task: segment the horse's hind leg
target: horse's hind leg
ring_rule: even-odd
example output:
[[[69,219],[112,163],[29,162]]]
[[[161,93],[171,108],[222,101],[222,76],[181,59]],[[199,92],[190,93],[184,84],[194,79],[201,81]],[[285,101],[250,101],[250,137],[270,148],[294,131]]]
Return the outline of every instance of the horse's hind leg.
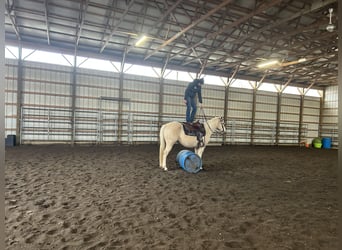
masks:
[[[163,161],[164,153],[165,145],[160,144],[162,145],[160,145],[159,154],[159,167],[163,168]]]
[[[162,126],[160,132],[160,141],[159,158],[159,166],[160,168],[164,168],[163,165],[163,159],[164,155],[165,143],[164,134],[163,129],[164,131],[164,126]]]
[[[162,159],[162,165],[161,167],[165,170],[167,171],[168,170],[166,164],[167,157],[173,146],[172,144],[167,144],[166,142],[165,150],[164,148]]]

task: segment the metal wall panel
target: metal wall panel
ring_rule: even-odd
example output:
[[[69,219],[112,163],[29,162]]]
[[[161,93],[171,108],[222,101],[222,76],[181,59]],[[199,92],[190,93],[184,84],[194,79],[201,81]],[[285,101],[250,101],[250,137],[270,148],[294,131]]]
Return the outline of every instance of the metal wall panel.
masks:
[[[251,140],[251,123],[253,107],[253,90],[245,89],[229,88],[228,93],[228,101],[227,108],[228,106],[227,115],[227,132],[226,143],[231,144],[249,144]]]
[[[292,122],[299,122],[300,106],[300,97],[298,96],[282,95],[281,100],[281,110],[280,119],[281,121]]]
[[[271,145],[276,142],[276,130],[277,108],[277,93],[268,92],[262,91],[257,91],[256,94],[255,120],[255,123],[253,127],[254,131],[253,132],[253,144],[264,144]]]
[[[320,136],[323,137],[328,137],[332,139],[332,146],[334,147],[338,147],[338,86],[333,86],[335,87],[328,87],[325,92],[324,103],[322,111],[322,122],[320,130]]]
[[[224,115],[224,110],[225,90],[224,86],[204,85],[202,89],[203,104],[203,108],[206,116],[214,117],[218,116],[223,117]]]
[[[129,75],[125,75],[124,79],[123,90],[123,97],[129,99],[130,99],[132,107],[131,112],[134,113],[142,113],[147,114],[147,113],[151,114],[158,115],[159,103],[159,98],[160,86],[159,79],[155,78],[142,77],[138,77]]]
[[[76,72],[76,108],[74,114],[71,109],[72,101],[72,75],[73,68],[48,64],[24,62],[23,79],[23,103],[25,110],[23,127],[24,131],[23,140],[66,141],[71,141],[73,131],[71,124],[75,123],[75,141],[101,143],[118,141],[121,132],[120,140],[127,143],[144,142],[156,143],[158,141],[160,104],[162,105],[161,118],[162,123],[175,120],[184,121],[186,107],[183,101],[184,92],[188,82],[165,80],[161,87],[160,79],[123,74],[122,97],[131,101],[122,103],[122,113],[119,115],[119,100],[100,100],[100,97],[120,98],[120,77],[118,73],[78,68]],[[273,144],[276,126],[278,97],[276,93],[261,91],[256,92],[255,120],[252,125],[253,111],[253,90],[249,89],[228,88],[227,117],[227,143],[242,144],[251,143],[252,135],[256,144]],[[279,143],[297,144],[299,133],[300,96],[285,94],[281,95],[281,108],[279,130],[280,139]],[[15,132],[16,117],[17,65],[17,60],[6,60],[6,133]],[[225,104],[225,90],[224,86],[204,85],[202,93],[204,110],[207,117],[223,116]],[[321,135],[334,135],[337,128],[337,88],[327,89],[323,111]],[[315,97],[305,97],[302,120],[306,138],[317,136],[320,110],[320,99]],[[221,142],[222,136],[213,137],[212,142]],[[160,93],[163,89],[162,99]]]
[[[17,60],[7,59],[5,61],[5,136],[10,135],[16,135],[16,130],[17,110],[17,76],[18,72],[17,67]]]
[[[162,118],[163,122],[167,122],[171,120],[185,120],[185,117],[186,107],[184,103],[184,92],[187,86],[188,82],[176,81],[168,80],[164,80],[163,93],[163,101],[162,105],[163,109],[162,110],[163,116]]]
[[[319,136],[319,132],[318,134],[319,128],[320,105],[320,101],[321,101],[319,97],[313,97],[305,96],[304,99],[303,117],[302,121],[307,127],[307,132],[304,139],[309,143],[313,140],[312,139]]]
[[[248,102],[252,102],[253,98],[253,90],[247,89],[242,89],[234,88],[230,87],[229,90],[229,101],[233,101]]]
[[[71,103],[71,75],[70,77],[71,71],[70,67],[60,66],[56,65],[39,63],[29,62],[23,62],[23,106],[40,107],[59,108],[63,108],[70,107]]]
[[[281,109],[280,113],[279,132],[279,144],[294,144],[298,143],[300,133],[299,129],[300,123],[299,125],[300,116],[299,118],[300,112],[300,96],[293,95],[287,94],[283,94],[281,97]]]
[[[119,74],[114,72],[101,71],[89,69],[77,68],[76,72],[76,94],[75,105],[76,107],[74,120],[75,122],[75,142],[88,142],[99,143],[114,142],[118,140],[119,122],[119,101],[114,99],[119,99]]]
[[[87,93],[88,96],[91,96],[96,98],[100,96],[105,96],[118,97],[119,83],[119,75],[118,73],[102,71],[102,72],[95,70],[85,69],[81,69],[77,68],[77,76],[76,81],[80,91],[84,91],[80,93]],[[107,93],[106,96],[102,94]]]

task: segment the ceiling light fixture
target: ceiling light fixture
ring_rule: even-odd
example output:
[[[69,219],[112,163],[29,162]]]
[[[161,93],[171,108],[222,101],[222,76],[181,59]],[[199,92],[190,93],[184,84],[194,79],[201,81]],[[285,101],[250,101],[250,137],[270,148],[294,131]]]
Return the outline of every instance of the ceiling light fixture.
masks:
[[[332,32],[335,30],[335,26],[336,25],[332,24],[331,18],[332,20],[332,16],[333,8],[329,8],[329,23],[326,28],[326,29],[328,32]]]
[[[276,65],[279,65],[280,64],[279,60],[268,60],[264,61],[258,64],[257,67],[260,68],[264,68]]]
[[[139,40],[135,43],[135,46],[138,46],[136,47],[140,46],[146,41],[148,37],[144,35],[142,36],[141,36]]]
[[[298,63],[301,63],[306,61],[307,59],[305,57],[303,58],[298,59]]]
[[[278,60],[266,60],[262,62],[257,65],[258,68],[272,68],[284,67],[301,63],[305,62],[309,60],[311,60],[314,58],[309,58],[304,57],[300,58],[298,60],[285,62],[281,62]]]

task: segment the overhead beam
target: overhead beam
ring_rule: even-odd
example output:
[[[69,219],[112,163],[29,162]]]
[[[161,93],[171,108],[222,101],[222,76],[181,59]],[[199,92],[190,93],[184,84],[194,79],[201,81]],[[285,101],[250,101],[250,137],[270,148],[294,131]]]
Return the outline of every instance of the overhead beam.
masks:
[[[321,49],[328,48],[332,46],[331,44],[325,44],[323,47],[321,43],[318,46],[306,49],[305,51],[300,51],[300,50],[304,44],[308,43],[308,41],[302,41],[302,42],[291,48],[293,52],[294,51],[298,48],[298,52],[295,54],[297,58],[310,54],[316,50]],[[225,64],[217,69],[219,72],[219,70],[223,70],[227,68],[233,67],[236,65],[246,61],[252,61],[260,57],[261,56],[255,56],[251,57],[248,57],[238,61],[231,63]],[[251,64],[250,66],[247,66],[243,69],[249,69],[255,67],[255,64]],[[321,36],[321,34],[317,35],[311,39],[319,39]],[[330,33],[326,36],[336,36],[336,34]],[[306,59],[309,60],[310,58],[317,59],[317,58],[316,58],[311,57]],[[277,53],[279,51],[273,51],[273,53]],[[287,66],[285,62],[283,66]],[[291,53],[290,53],[289,55],[295,55]],[[213,64],[209,65],[213,67]],[[279,50],[281,50],[280,47]],[[322,57],[322,55],[319,56]]]
[[[313,87],[316,82],[316,79],[314,79],[312,83],[307,87],[303,94],[304,95],[306,95],[309,90]]]
[[[256,90],[258,90],[263,83],[268,73],[267,69],[264,74],[260,80],[257,84],[256,86]]]
[[[235,75],[238,73],[240,66],[241,65],[237,65],[235,68],[235,69],[232,75],[228,81],[227,86],[230,86],[232,84],[233,80],[235,77]]]
[[[44,8],[45,15],[46,31],[47,38],[48,44],[49,45],[50,45],[50,41],[49,28],[48,13],[48,0],[46,0],[44,1],[45,5],[45,10]]]
[[[113,27],[111,31],[103,45],[100,50],[100,52],[101,54],[107,45],[108,45],[111,38],[116,31],[119,27],[119,26],[123,20],[124,18],[127,14],[131,6],[133,5],[134,1],[135,0],[131,0],[128,5],[127,5],[125,10],[117,24]]]
[[[324,7],[333,3],[337,1],[338,0],[332,0],[322,1],[321,0],[314,2],[310,7],[298,12],[293,15],[283,19],[273,22],[268,25],[267,25],[244,36],[239,39],[234,40],[232,43],[235,44],[239,44],[247,39],[256,35],[258,35],[265,31],[276,27],[280,25],[288,22],[292,20],[310,13]]]
[[[78,27],[77,38],[76,42],[76,46],[78,46],[80,39],[84,23],[86,13],[88,6],[89,0],[84,1],[86,2],[82,1],[81,0],[80,11],[79,22]]]
[[[291,75],[287,82],[282,86],[280,86],[280,88],[278,90],[279,93],[283,93],[283,92],[285,89],[291,82],[293,78],[293,76]]]
[[[176,18],[175,15],[171,13],[171,15],[176,22],[182,32],[182,28],[181,25]],[[183,35],[183,39],[187,42],[185,43],[189,43],[190,42],[186,35]],[[193,53],[196,55],[197,55],[197,51],[194,49],[192,49]],[[199,62],[202,66],[202,60],[199,59]],[[170,58],[169,59],[170,61]]]
[[[105,16],[107,19],[104,29],[104,31],[102,35],[101,41],[103,41],[105,37],[105,33],[106,33],[108,27],[110,26],[109,23],[110,22],[113,11],[115,8],[114,4],[118,2],[116,0],[112,0],[111,7],[106,9],[106,14]]]
[[[257,9],[237,20],[229,24],[223,26],[222,28],[215,32],[210,34],[192,46],[188,48],[187,48],[173,56],[172,58],[176,57],[178,54],[183,53],[188,50],[196,47],[210,39],[212,39],[218,35],[222,33],[228,29],[239,26],[242,23],[254,16],[277,4],[278,4],[283,0],[276,0],[270,2],[266,4],[263,4]],[[211,51],[204,55],[205,58],[207,56],[214,52]]]
[[[213,9],[206,14],[201,17],[179,32],[172,37],[146,56],[145,59],[145,60],[169,44],[175,40],[183,34],[189,30],[194,27],[201,22],[206,19],[213,14],[219,10],[223,7],[231,2],[233,0],[225,0],[225,1],[218,5]]]
[[[16,24],[15,20],[11,14],[12,12],[12,7],[9,6],[9,1],[7,0],[6,3],[5,8],[11,23],[11,27],[12,26],[14,30],[18,40],[21,41],[21,38],[20,33]]]
[[[277,21],[272,23],[246,35],[242,37],[231,42],[233,44],[240,44],[242,43],[249,38],[258,35],[267,30],[288,22],[301,16],[312,12],[331,4],[337,1],[335,0],[328,0],[323,2],[321,1],[317,1],[311,5],[311,7],[305,9],[299,12],[298,12],[291,16]],[[279,40],[279,37],[277,37],[273,40]],[[219,69],[224,69],[230,66],[227,66]],[[237,55],[240,53],[236,52],[235,54]],[[234,56],[231,53],[230,56]],[[248,60],[252,60],[249,57]],[[240,64],[243,61],[239,61]],[[312,27],[308,26],[310,27],[308,28],[314,28]],[[214,64],[210,64],[211,66]]]
[[[161,10],[157,4],[157,6],[159,9],[162,14],[163,12],[163,15],[159,18],[155,24],[155,26],[151,28],[150,29],[145,35],[147,35],[149,38],[149,34],[156,28],[158,28],[156,34],[159,34],[164,21],[172,12],[183,0],[178,0],[178,1],[169,8],[168,8],[166,12],[165,13],[162,9]],[[128,48],[127,53],[129,53],[135,46],[135,44],[133,44]],[[165,4],[168,4],[165,2],[164,0]]]
[[[159,18],[156,24],[156,27],[161,26],[162,22],[166,19],[165,18],[169,16],[169,14],[171,14],[174,9],[183,1],[185,0],[178,0],[177,2],[172,5],[172,6],[168,8],[166,12]]]
[[[197,75],[197,78],[199,78],[202,74],[206,66],[207,60],[205,60],[201,66],[201,68]]]
[[[256,48],[260,48],[263,46],[270,46],[274,47],[274,43],[275,44],[285,38],[294,36],[294,35],[303,33],[312,29],[316,29],[324,23],[322,22],[318,22],[302,28],[301,28],[285,34],[283,35],[277,36],[270,40],[266,42],[263,41],[258,43],[254,42]],[[239,51],[235,51],[234,53],[230,53],[226,56],[222,57],[219,59],[212,62],[208,63],[208,66],[213,66],[218,65],[222,63],[228,58],[230,58],[241,54],[241,52]],[[273,52],[277,53],[285,48],[283,47],[278,47],[278,50]],[[249,60],[253,60],[256,58],[261,57],[259,56],[252,57],[246,58]],[[218,47],[215,51],[211,51],[212,53],[218,51]]]

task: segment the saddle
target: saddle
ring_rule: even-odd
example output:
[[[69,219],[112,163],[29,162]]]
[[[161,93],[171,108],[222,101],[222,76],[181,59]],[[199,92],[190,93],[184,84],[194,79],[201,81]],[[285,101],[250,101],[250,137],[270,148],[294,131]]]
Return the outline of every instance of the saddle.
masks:
[[[198,121],[193,123],[185,122],[182,123],[184,131],[185,134],[189,136],[196,136],[198,141],[197,148],[205,146],[204,145],[204,137],[206,133],[204,126],[204,124]]]

